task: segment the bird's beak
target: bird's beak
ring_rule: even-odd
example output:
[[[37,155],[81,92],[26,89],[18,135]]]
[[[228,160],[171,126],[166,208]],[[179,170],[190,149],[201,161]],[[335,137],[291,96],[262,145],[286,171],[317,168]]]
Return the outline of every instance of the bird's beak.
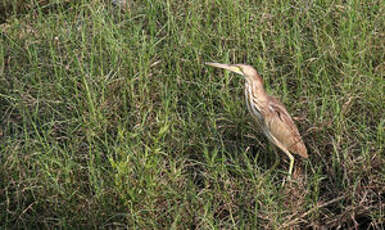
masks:
[[[243,74],[238,66],[229,64],[225,64],[217,63],[207,62],[204,64],[211,66],[224,69],[228,70],[241,75],[243,76],[245,74]]]

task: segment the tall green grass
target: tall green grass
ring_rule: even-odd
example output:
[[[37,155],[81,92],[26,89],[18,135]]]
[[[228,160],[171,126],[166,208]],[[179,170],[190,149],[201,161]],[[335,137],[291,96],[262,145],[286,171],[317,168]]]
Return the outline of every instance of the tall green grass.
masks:
[[[231,0],[211,1],[133,1],[130,11],[123,11],[102,0],[78,1],[47,1],[48,5],[34,3],[23,11],[11,10],[1,27],[0,44],[0,203],[2,228],[89,228],[176,229],[275,229],[317,227],[353,227],[382,229],[385,218],[384,198],[385,90],[385,4],[381,1],[235,1]],[[296,160],[297,168],[302,168],[303,174],[297,181],[280,186],[288,166],[282,153],[279,169],[265,174],[277,159],[268,141],[261,135],[247,111],[243,97],[243,79],[227,72],[214,70],[203,65],[206,60],[227,63],[247,63],[256,67],[263,77],[268,92],[281,98],[296,121],[310,154],[309,161]]]

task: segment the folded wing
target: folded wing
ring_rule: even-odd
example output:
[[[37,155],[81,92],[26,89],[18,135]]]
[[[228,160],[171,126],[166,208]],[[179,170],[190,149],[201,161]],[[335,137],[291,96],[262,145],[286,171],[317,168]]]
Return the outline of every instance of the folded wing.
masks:
[[[270,97],[268,107],[268,111],[265,117],[265,123],[269,128],[272,136],[291,152],[299,155],[305,158],[308,158],[307,150],[303,142],[298,130],[293,121],[291,117],[282,103],[273,97]]]

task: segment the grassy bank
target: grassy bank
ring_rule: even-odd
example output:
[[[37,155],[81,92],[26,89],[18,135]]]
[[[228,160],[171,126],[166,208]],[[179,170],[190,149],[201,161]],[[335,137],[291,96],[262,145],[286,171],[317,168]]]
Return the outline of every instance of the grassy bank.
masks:
[[[11,11],[1,25],[0,44],[0,211],[1,228],[30,228],[44,226],[48,228],[82,228],[202,229],[263,228],[268,229],[318,227],[363,227],[382,228],[385,221],[385,173],[384,169],[385,121],[385,3],[381,1],[348,1],[314,1],[310,3],[277,1],[181,1],[135,1],[129,11],[122,11],[101,0],[52,2],[48,6],[34,5],[21,12]],[[243,80],[238,76],[203,66],[204,61],[228,63],[247,63],[256,67],[263,77],[268,93],[279,96],[295,119],[309,152],[310,160],[302,162],[297,158],[297,167],[302,167],[303,175],[298,181],[280,186],[288,166],[283,153],[278,169],[270,174],[264,174],[277,160],[270,144],[258,131],[247,111],[243,96]]]

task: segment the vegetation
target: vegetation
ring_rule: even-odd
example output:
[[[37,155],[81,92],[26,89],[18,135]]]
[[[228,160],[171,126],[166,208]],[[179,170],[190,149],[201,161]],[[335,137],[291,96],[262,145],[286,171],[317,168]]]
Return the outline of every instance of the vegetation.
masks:
[[[10,6],[2,17],[0,40],[0,211],[1,228],[115,228],[152,229],[265,229],[342,228],[383,229],[385,220],[385,127],[385,2],[380,0],[366,1],[318,0],[312,1],[154,0],[134,1],[128,10],[117,9],[109,1],[95,0],[67,1],[35,1],[19,11],[15,1],[4,1],[3,6]],[[247,63],[256,67],[263,77],[267,90],[272,94],[279,96],[295,119],[309,151],[310,159],[306,161],[296,160],[298,178],[281,186],[288,166],[284,153],[278,153],[281,159],[278,170],[268,171],[277,159],[272,147],[259,131],[247,111],[243,96],[243,79],[233,74],[204,66],[205,61],[228,63]]]

